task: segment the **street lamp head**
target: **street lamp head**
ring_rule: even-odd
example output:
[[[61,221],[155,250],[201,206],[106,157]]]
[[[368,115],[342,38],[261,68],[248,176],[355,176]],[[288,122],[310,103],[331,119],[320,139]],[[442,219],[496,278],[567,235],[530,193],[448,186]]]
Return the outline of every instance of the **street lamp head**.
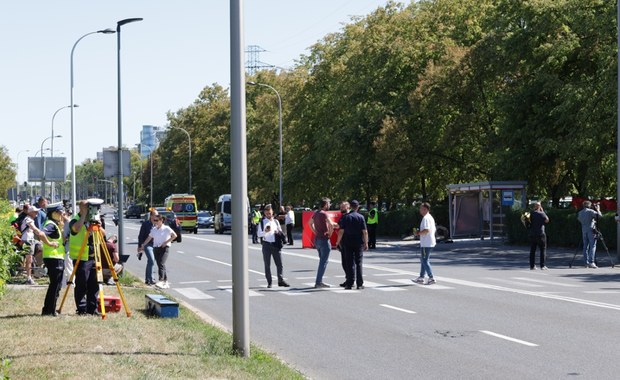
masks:
[[[249,85],[256,86],[257,84],[257,83],[253,81],[249,81],[245,83]]]
[[[129,19],[124,19],[117,22],[117,31],[122,26],[129,23],[141,21],[144,19],[142,18],[127,18]]]
[[[80,106],[77,104],[73,104],[74,109],[75,108],[78,108]],[[70,105],[69,107],[71,107]]]
[[[63,136],[61,135],[55,135],[54,138],[60,138]]]
[[[110,28],[105,28],[107,29],[97,31],[97,33],[108,34],[112,34],[116,33],[116,31]]]

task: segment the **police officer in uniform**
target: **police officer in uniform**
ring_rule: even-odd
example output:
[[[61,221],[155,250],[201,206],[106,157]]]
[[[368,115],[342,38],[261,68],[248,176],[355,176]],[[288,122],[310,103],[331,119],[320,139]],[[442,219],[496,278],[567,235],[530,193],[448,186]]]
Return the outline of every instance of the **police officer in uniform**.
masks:
[[[57,316],[56,304],[61,289],[64,269],[64,250],[62,232],[64,221],[64,207],[59,203],[47,207],[47,218],[44,223],[42,230],[44,234],[40,237],[44,244],[42,249],[43,260],[46,267],[48,276],[50,281],[46,295],[42,311],[42,315]]]
[[[370,202],[370,210],[368,214],[367,222],[368,236],[368,249],[376,249],[376,231],[378,223],[378,210],[375,202]]]
[[[70,247],[70,256],[75,266],[79,255],[81,246],[86,235],[88,238],[87,244],[81,256],[78,267],[76,271],[74,297],[77,308],[77,315],[89,314],[94,315],[98,314],[97,309],[97,298],[98,286],[94,256],[94,251],[93,236],[88,236],[89,233],[88,229],[93,221],[87,220],[89,212],[89,206],[88,202],[83,200],[79,204],[79,213],[74,216],[70,223],[71,234],[69,239]],[[102,237],[106,231],[101,230]]]
[[[259,243],[257,234],[258,232],[258,225],[260,221],[262,216],[260,210],[260,204],[256,204],[254,209],[251,214],[252,241],[254,245]]]

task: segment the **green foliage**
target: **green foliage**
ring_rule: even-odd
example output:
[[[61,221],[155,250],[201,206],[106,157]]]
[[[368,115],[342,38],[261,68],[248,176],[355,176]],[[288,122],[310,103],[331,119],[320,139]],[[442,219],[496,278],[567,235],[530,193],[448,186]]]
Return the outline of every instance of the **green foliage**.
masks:
[[[6,283],[10,278],[11,274],[10,272],[11,266],[14,261],[15,253],[13,249],[12,239],[13,235],[13,230],[8,221],[14,210],[12,208],[6,200],[0,200],[0,297],[4,292]]]
[[[549,216],[550,222],[544,226],[547,235],[548,245],[559,247],[577,247],[581,242],[581,226],[577,218],[577,211],[573,209],[546,209],[545,213]],[[510,244],[520,244],[529,245],[528,232],[519,219],[525,210],[511,210],[506,213],[506,223],[507,239]],[[598,227],[602,234],[609,249],[616,249],[616,225],[614,213],[606,213],[598,221]]]
[[[248,80],[273,86],[282,97],[284,193],[285,203],[308,204],[325,195],[338,200],[352,198],[409,204],[421,198],[436,203],[446,199],[448,184],[483,181],[528,180],[528,193],[557,201],[564,195],[604,197],[615,193],[616,159],[616,106],[616,3],[602,0],[549,0],[521,1],[465,0],[422,0],[406,5],[390,2],[365,17],[356,17],[338,32],[324,36],[292,70],[260,71]],[[170,125],[185,128],[193,138],[193,189],[201,208],[211,208],[218,194],[230,192],[230,103],[227,91],[216,84],[205,87],[193,104],[168,115]],[[247,143],[249,199],[269,203],[277,197],[279,178],[278,104],[275,92],[262,86],[247,87]],[[156,203],[172,192],[187,191],[187,143],[181,131],[171,131],[154,156],[154,190]],[[405,230],[395,213],[392,234]],[[144,165],[141,183],[148,183],[148,165]]]
[[[7,148],[4,146],[0,146],[0,199],[6,199],[8,192],[9,188],[15,187],[16,170],[16,166],[9,157]]]

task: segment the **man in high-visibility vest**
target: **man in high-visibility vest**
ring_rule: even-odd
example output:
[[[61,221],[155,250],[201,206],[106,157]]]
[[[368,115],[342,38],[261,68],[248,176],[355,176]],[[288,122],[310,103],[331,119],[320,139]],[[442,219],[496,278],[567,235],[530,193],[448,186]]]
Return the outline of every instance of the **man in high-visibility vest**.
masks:
[[[370,208],[367,219],[368,239],[368,249],[376,249],[376,231],[378,223],[378,210],[375,202],[370,202]]]
[[[81,315],[86,314],[97,315],[97,298],[98,286],[94,255],[93,235],[88,237],[87,245],[82,253],[76,272],[75,279],[74,297],[77,308],[77,314]],[[79,255],[81,246],[85,237],[89,234],[88,230],[92,222],[87,220],[89,212],[89,206],[88,202],[83,200],[79,204],[79,213],[74,216],[70,223],[70,229],[71,233],[69,238],[70,252],[70,256],[75,266]],[[101,230],[103,236],[106,231]]]
[[[259,243],[257,234],[258,230],[257,226],[258,226],[259,223],[262,216],[260,210],[260,204],[256,204],[254,209],[251,214],[251,224],[252,240],[253,244],[257,244]]]

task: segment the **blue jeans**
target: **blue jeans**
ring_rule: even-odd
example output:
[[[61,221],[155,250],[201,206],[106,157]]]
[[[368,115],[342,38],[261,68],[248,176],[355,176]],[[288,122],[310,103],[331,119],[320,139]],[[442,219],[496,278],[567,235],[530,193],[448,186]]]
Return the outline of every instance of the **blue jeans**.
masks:
[[[433,248],[431,247],[421,247],[421,259],[420,257],[421,264],[420,277],[424,277],[426,273],[430,277],[428,278],[433,278],[433,275],[430,263],[430,256],[432,252]]]
[[[315,284],[319,284],[322,283],[322,279],[326,269],[331,249],[331,243],[329,239],[325,238],[315,238],[315,247],[317,248],[319,257],[319,262]]]
[[[147,245],[144,249],[144,253],[147,259],[145,275],[145,282],[148,283],[154,283],[153,276],[153,270],[155,262],[153,250],[153,246],[151,245]]]
[[[595,260],[596,246],[597,239],[594,236],[593,232],[590,228],[588,231],[582,231],[583,247],[583,251],[585,263],[586,265],[594,263]]]

